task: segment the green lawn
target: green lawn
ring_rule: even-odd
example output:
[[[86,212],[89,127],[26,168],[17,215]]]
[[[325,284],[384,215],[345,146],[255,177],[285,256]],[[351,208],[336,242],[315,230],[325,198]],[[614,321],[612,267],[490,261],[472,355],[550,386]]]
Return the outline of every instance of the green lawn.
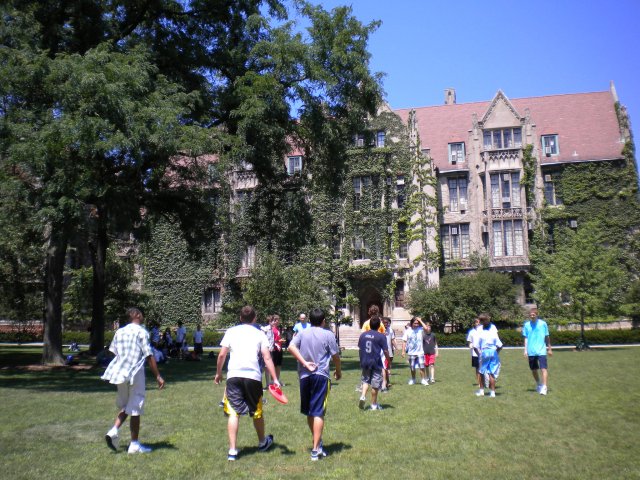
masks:
[[[218,405],[224,388],[213,385],[214,361],[176,362],[160,367],[168,386],[161,392],[148,383],[147,407],[142,422],[141,440],[155,449],[152,454],[128,456],[123,449],[114,455],[103,441],[116,413],[114,388],[99,380],[100,370],[78,371],[61,370],[34,372],[4,366],[0,372],[2,478],[80,478],[87,479],[126,478],[178,479],[239,478],[261,479],[282,478],[402,479],[475,478],[590,478],[605,479],[640,478],[638,458],[640,441],[640,348],[622,347],[581,352],[557,350],[551,359],[549,396],[536,395],[533,382],[521,350],[502,351],[503,367],[495,399],[475,397],[468,351],[441,349],[434,386],[407,386],[408,368],[397,362],[391,392],[381,395],[382,412],[361,411],[357,408],[359,371],[356,352],[344,352],[344,379],[334,383],[330,398],[324,440],[329,457],[317,463],[309,460],[310,438],[304,417],[298,413],[297,379],[291,357],[286,355],[283,379],[291,403],[285,407],[270,399],[265,408],[267,431],[275,435],[275,448],[266,453],[257,453],[255,433],[248,418],[241,419],[239,439],[240,456],[234,464],[227,462],[226,421]],[[0,347],[0,365],[29,363],[38,359],[38,351],[22,347]],[[128,423],[122,431],[123,444],[128,444]]]

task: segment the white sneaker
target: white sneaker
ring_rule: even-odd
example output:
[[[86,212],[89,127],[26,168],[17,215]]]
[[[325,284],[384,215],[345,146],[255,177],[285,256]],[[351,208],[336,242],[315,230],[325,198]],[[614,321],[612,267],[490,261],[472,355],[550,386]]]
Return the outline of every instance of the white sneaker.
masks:
[[[149,453],[153,450],[152,449],[139,443],[133,444],[135,443],[131,443],[129,446],[128,450],[128,454]]]
[[[547,395],[547,386],[544,385],[543,384],[539,390],[539,394],[542,395]]]
[[[496,395],[495,391],[491,390],[489,396],[491,398],[495,398],[496,396]]]
[[[107,444],[109,448],[116,452],[119,447],[119,439],[118,432],[113,429],[112,429],[105,435],[105,439]]]
[[[408,385],[413,385],[415,384],[415,380],[414,379],[410,379],[408,382]]]
[[[542,386],[542,384],[537,384],[536,388],[536,392],[539,393],[540,393]]]
[[[484,389],[478,389],[475,393],[476,396],[481,397],[479,396],[484,396],[485,394],[485,393]]]
[[[422,379],[421,382],[421,384],[426,386],[430,384],[429,383],[427,379]]]
[[[373,410],[383,410],[383,408],[378,404],[374,404],[376,405],[371,405],[370,409]]]

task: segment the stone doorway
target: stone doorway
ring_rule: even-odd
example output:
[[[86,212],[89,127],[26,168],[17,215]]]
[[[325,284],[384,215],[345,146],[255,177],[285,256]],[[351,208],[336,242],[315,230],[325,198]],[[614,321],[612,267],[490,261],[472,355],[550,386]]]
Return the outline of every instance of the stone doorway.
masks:
[[[384,302],[381,294],[377,288],[371,286],[366,288],[365,288],[359,296],[360,303],[359,318],[359,325],[361,326],[368,318],[368,310],[371,305],[377,305],[380,311],[380,314],[383,315],[384,309]]]

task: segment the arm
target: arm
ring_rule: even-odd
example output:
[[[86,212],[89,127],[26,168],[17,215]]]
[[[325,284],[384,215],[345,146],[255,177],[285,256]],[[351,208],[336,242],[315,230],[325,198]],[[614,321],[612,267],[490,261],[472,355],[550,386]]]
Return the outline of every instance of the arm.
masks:
[[[524,337],[524,348],[523,355],[526,357],[528,357],[527,352],[527,346],[528,342],[527,341],[527,337]]]
[[[227,355],[228,355],[229,349],[228,347],[222,347],[219,353],[217,363],[217,367],[216,374],[214,380],[215,384],[220,384],[222,377],[222,372]]]
[[[271,355],[269,349],[266,347],[261,347],[261,351],[266,368],[270,375],[271,375],[272,381],[276,386],[280,386],[275,369]]]
[[[342,375],[341,372],[341,362],[339,353],[336,354],[331,357],[333,361],[335,366],[334,377],[336,380],[340,380]]]
[[[438,357],[439,355],[439,353],[437,341],[436,339],[435,350],[435,356]]]
[[[407,341],[403,339],[402,358],[403,357],[405,357],[406,353]]]
[[[147,356],[147,362],[152,372],[156,378],[158,385],[158,389],[163,389],[165,384],[164,380],[161,376],[155,359],[153,355],[154,354]]]
[[[547,353],[550,357],[551,356],[553,355],[552,350],[551,341],[550,343],[550,338],[547,334],[547,336],[545,336],[545,342],[547,346]]]
[[[304,368],[310,371],[315,371],[316,367],[315,363],[311,362],[307,362],[302,356],[300,352],[296,346],[292,342],[289,346],[288,350]]]

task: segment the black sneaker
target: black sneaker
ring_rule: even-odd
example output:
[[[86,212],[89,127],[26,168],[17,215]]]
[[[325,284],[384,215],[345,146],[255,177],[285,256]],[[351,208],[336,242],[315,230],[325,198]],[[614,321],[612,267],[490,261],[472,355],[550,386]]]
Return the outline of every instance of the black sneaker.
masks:
[[[271,434],[266,436],[263,442],[263,443],[258,445],[258,450],[261,452],[265,452],[270,449],[273,444],[274,440],[273,439],[273,434],[272,436]]]

